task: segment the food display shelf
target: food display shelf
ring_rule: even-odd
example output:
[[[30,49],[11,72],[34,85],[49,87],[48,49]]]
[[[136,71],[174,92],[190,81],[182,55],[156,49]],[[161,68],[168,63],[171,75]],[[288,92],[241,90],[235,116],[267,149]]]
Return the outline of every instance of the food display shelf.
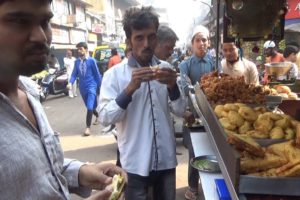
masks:
[[[223,175],[225,180],[232,199],[239,199],[240,194],[254,194],[277,195],[300,196],[300,189],[299,191],[300,179],[298,178],[267,178],[254,176],[244,175],[240,175],[240,156],[238,152],[227,142],[227,138],[223,128],[220,123],[206,97],[202,90],[197,83],[194,88],[197,105],[193,106],[198,106],[203,116],[203,123],[207,132],[212,145],[216,153],[217,158]]]

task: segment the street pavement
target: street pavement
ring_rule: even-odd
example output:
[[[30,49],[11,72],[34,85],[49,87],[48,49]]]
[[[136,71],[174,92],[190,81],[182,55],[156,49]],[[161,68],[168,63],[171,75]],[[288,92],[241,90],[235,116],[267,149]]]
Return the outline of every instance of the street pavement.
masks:
[[[64,95],[50,96],[43,102],[43,106],[53,129],[54,130],[60,133],[60,138],[65,157],[78,159],[85,162],[109,162],[116,163],[116,143],[115,139],[111,133],[103,133],[102,130],[104,127],[100,125],[92,125],[91,129],[92,135],[88,137],[83,137],[82,134],[85,129],[85,124],[86,110],[80,95],[77,97],[72,99]],[[184,193],[187,188],[187,173],[188,153],[187,149],[183,145],[182,138],[177,138],[177,153],[178,163],[176,177],[176,200],[184,200]],[[76,200],[83,199],[76,195],[72,195],[72,200]]]

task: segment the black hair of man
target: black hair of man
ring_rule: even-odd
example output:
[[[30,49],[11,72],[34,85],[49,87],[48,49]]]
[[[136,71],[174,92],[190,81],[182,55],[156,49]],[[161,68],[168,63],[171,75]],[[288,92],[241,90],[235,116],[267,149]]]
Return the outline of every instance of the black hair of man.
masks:
[[[37,1],[39,3],[47,2],[52,3],[52,0],[34,0]],[[0,5],[4,3],[5,2],[10,1],[12,0],[0,0]]]
[[[163,43],[169,41],[175,42],[179,39],[176,34],[172,29],[167,26],[162,25],[158,27],[157,34],[157,38],[159,43]]]
[[[88,46],[86,42],[79,42],[76,46],[76,48],[80,48],[83,47],[84,49],[88,49]]]
[[[286,58],[293,53],[296,54],[297,54],[299,50],[296,46],[291,45],[287,46],[284,50],[283,53],[284,58]]]
[[[111,55],[113,56],[118,54],[117,49],[116,48],[112,48],[111,51]]]
[[[132,30],[141,30],[147,28],[148,28],[152,25],[154,25],[157,31],[159,25],[159,21],[158,16],[154,11],[154,10],[151,6],[149,7],[140,7],[142,8],[133,7],[126,11],[122,22],[123,26],[127,39],[130,39],[132,34]]]

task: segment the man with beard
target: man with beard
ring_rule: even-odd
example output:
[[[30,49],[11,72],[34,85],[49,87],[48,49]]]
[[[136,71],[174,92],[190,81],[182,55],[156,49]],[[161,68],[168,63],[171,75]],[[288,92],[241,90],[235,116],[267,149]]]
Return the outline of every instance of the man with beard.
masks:
[[[209,30],[205,27],[201,25],[195,27],[193,33],[191,42],[193,55],[189,58],[180,63],[179,67],[180,69],[180,79],[182,90],[187,96],[189,92],[189,84],[195,85],[201,78],[204,74],[212,72],[214,69],[214,64],[213,59],[207,52],[210,45]],[[188,183],[189,187],[185,194],[185,198],[189,200],[196,200],[198,193],[198,189],[199,175],[198,170],[194,169],[189,163],[188,170]],[[190,130],[186,129],[184,133],[184,142],[188,148],[189,154],[189,160],[195,156],[191,141],[190,134]],[[191,112],[187,111],[185,114],[185,118],[187,122],[191,125],[195,120],[194,115],[199,118],[196,113],[192,114]],[[192,108],[191,102],[189,102],[190,107]]]
[[[225,58],[221,61],[222,72],[231,76],[232,77],[239,77],[243,76],[245,81],[245,83],[250,84],[258,85],[259,83],[258,71],[256,65],[252,62],[244,58],[240,58],[239,55],[237,46],[232,42],[227,42],[229,43],[223,43],[222,48],[223,54]]]
[[[51,0],[13,0],[15,1],[2,0],[0,3],[0,46],[1,50],[0,57],[0,132],[1,136],[0,143],[1,150],[0,155],[0,197],[7,200],[18,199],[53,199],[57,200],[70,199],[69,190],[85,197],[89,195],[92,189],[103,189],[90,198],[94,200],[98,199],[103,200],[107,200],[112,192],[104,189],[107,185],[111,183],[113,175],[122,173],[126,178],[126,173],[119,168],[111,164],[85,164],[76,160],[64,159],[62,150],[60,146],[57,134],[52,130],[38,98],[38,94],[34,90],[33,82],[28,78],[21,75],[29,76],[42,70],[46,66],[52,34],[51,32],[50,21],[53,15],[51,11]]]
[[[157,31],[159,24],[158,17],[151,7],[143,7],[141,8],[132,8],[126,11],[123,21],[123,26],[126,36],[126,43],[132,51],[132,54],[127,61],[122,62],[109,69],[104,75],[101,89],[98,109],[100,122],[104,125],[116,124],[117,138],[120,155],[121,166],[128,172],[128,183],[125,193],[125,199],[132,200],[148,200],[147,194],[152,185],[152,194],[154,200],[175,200],[176,169],[177,164],[176,155],[176,146],[174,132],[170,115],[170,110],[179,115],[183,114],[185,107],[185,101],[180,95],[179,89],[176,83],[176,73],[168,63],[157,59],[154,55],[154,50],[157,43]]]
[[[90,129],[93,113],[96,117],[96,121],[95,119],[94,125],[98,125],[98,114],[96,110],[97,104],[97,95],[100,89],[102,78],[99,72],[95,59],[87,56],[88,54],[88,47],[85,42],[81,42],[76,45],[79,57],[75,62],[74,68],[69,83],[70,81],[69,87],[74,84],[77,77],[79,78],[79,86],[80,92],[86,107],[87,107],[86,124],[86,129],[82,136],[90,136]]]

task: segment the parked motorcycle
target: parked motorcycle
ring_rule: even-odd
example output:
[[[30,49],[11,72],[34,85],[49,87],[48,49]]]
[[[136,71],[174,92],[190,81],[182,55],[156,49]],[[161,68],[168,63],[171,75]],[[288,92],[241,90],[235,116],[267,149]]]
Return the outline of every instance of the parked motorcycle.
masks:
[[[66,70],[67,69],[62,69],[62,70],[50,68],[48,71],[49,71],[49,75],[48,73],[42,80],[41,83],[42,91],[44,95],[44,99],[42,99],[42,101],[46,100],[46,99],[49,94],[54,95],[63,94],[68,95],[68,87],[67,89],[68,81],[68,76]]]

